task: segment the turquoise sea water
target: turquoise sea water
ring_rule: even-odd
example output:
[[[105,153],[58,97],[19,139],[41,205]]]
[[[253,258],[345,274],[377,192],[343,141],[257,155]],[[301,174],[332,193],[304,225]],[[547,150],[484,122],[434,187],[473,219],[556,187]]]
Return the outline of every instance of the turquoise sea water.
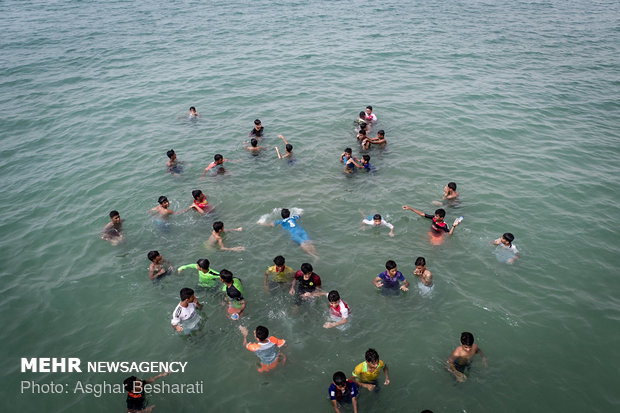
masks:
[[[3,411],[92,412],[124,411],[125,394],[83,395],[73,391],[76,383],[121,382],[129,373],[20,373],[20,357],[77,357],[86,361],[185,361],[187,371],[166,377],[168,383],[204,382],[204,394],[154,394],[148,397],[156,411],[330,412],[327,390],[335,370],[349,374],[371,346],[390,367],[391,384],[376,395],[362,389],[359,411],[510,412],[608,412],[620,409],[618,369],[615,362],[620,341],[619,256],[620,54],[619,3],[611,1],[284,2],[262,1],[148,3],[70,1],[0,2],[0,173],[1,343],[0,398]],[[227,268],[244,280],[248,313],[237,323],[226,319],[219,297],[199,290],[206,326],[191,338],[178,337],[169,325],[180,287],[195,287],[196,274],[172,275],[155,287],[147,279],[147,251],[156,249],[177,266],[208,257],[215,269]],[[351,326],[344,331],[324,329],[326,299],[295,312],[287,294],[263,292],[264,271],[280,253],[295,270],[308,260],[322,278],[325,290],[337,289],[352,308]],[[388,147],[369,151],[378,174],[345,176],[337,156],[349,145],[358,156],[353,124],[358,112],[370,104],[380,120],[373,130],[385,129]],[[370,283],[390,258],[410,281],[417,256],[425,256],[436,283],[431,296],[420,296],[415,286],[399,297],[382,297]],[[239,322],[252,330],[260,323],[288,342],[286,365],[265,376],[256,372],[256,357],[242,347]],[[429,221],[401,209],[404,203],[431,213],[445,184],[453,179],[459,186],[461,204],[446,207],[448,223],[461,214],[466,217],[450,239],[436,247],[427,240]],[[304,209],[301,222],[315,242],[319,258],[313,261],[280,229],[256,225],[261,216],[284,206]],[[174,211],[189,207],[192,189],[203,189],[216,209],[215,216],[202,218],[193,213],[172,217],[170,231],[162,232],[147,214],[161,194],[169,198]],[[488,369],[476,358],[467,383],[458,384],[442,365],[467,329],[488,357]],[[246,252],[209,251],[203,246],[215,218],[244,231],[226,234],[225,244],[245,246]],[[508,231],[514,233],[521,256],[512,266],[498,261],[489,241]],[[115,248],[98,238],[112,208],[123,216],[126,241]],[[241,147],[256,117],[263,121],[267,151],[255,159]],[[362,214],[380,213],[396,226],[394,239],[384,230],[360,229]],[[22,381],[62,383],[70,391],[59,394],[33,394],[20,388]],[[282,146],[278,133],[292,142],[298,163],[291,166],[275,157],[274,145]],[[165,174],[166,151],[173,147],[186,165],[181,177]],[[216,152],[228,158],[225,175],[199,177]],[[196,122],[178,118],[193,104],[203,116]]]

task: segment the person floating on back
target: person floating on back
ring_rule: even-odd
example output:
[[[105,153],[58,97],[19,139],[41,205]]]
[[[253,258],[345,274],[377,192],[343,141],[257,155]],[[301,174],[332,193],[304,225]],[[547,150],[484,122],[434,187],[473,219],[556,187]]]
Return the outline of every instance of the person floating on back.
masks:
[[[220,278],[219,273],[210,268],[210,263],[208,259],[199,259],[196,264],[189,264],[178,267],[177,271],[179,274],[183,271],[187,269],[196,269],[198,273],[198,286],[203,287],[211,288],[216,286],[217,282]]]
[[[469,372],[472,360],[475,354],[480,354],[484,366],[487,367],[486,357],[477,344],[474,344],[474,337],[472,333],[468,332],[463,332],[460,339],[461,343],[453,352],[446,363],[446,367],[456,378],[460,382],[464,382],[467,378],[465,371]]]
[[[270,226],[274,227],[280,225],[285,229],[288,230],[292,240],[300,245],[304,251],[316,258],[317,256],[313,243],[309,238],[306,232],[297,222],[300,218],[300,215],[295,215],[291,216],[289,209],[283,208],[281,211],[281,215],[282,219],[277,221],[263,224],[262,225]]]
[[[323,328],[331,328],[345,325],[349,321],[350,309],[347,303],[342,300],[339,295],[338,291],[332,289],[327,295],[330,307],[329,309],[331,321],[324,323]]]
[[[243,336],[243,346],[248,350],[253,352],[260,358],[261,367],[257,371],[263,373],[268,372],[276,368],[278,364],[284,365],[287,357],[278,350],[286,346],[286,341],[273,336],[269,336],[269,331],[267,327],[258,325],[254,332],[254,335],[257,341],[256,343],[249,343],[247,339],[248,333],[247,327],[242,326],[238,326]]]
[[[228,230],[224,230],[224,225],[222,221],[217,221],[213,223],[213,230],[207,243],[207,247],[212,247],[219,246],[220,250],[231,251],[244,251],[245,247],[241,246],[233,247],[224,247],[222,235],[225,232],[235,231],[236,232],[242,231],[242,227],[240,227]]]
[[[168,275],[174,271],[174,267],[166,259],[165,261],[163,257],[157,250],[153,250],[148,252],[147,257],[151,262],[149,266],[149,279],[155,283],[161,280],[164,276]]]
[[[435,215],[426,214],[419,210],[418,210],[406,205],[402,207],[405,210],[410,210],[417,214],[421,216],[432,220],[430,231],[431,236],[439,238],[445,233],[452,235],[455,229],[461,222],[461,218],[455,219],[451,230],[448,225],[444,220],[445,216],[445,210],[441,208],[435,210]]]
[[[387,366],[379,357],[378,353],[375,349],[369,348],[365,354],[365,361],[357,365],[352,373],[352,377],[360,386],[365,388],[370,391],[378,391],[378,379],[381,372],[383,370],[385,377],[384,385],[390,385],[389,372]]]
[[[192,288],[182,288],[180,291],[180,303],[178,304],[173,312],[171,323],[173,328],[178,332],[188,333],[199,325],[200,317],[197,310],[201,310],[203,306],[199,302]]]
[[[109,214],[110,222],[105,225],[102,231],[101,238],[106,241],[109,241],[112,245],[116,245],[121,242],[124,238],[122,226],[123,221],[120,216],[119,212],[116,210],[112,210]]]
[[[240,316],[242,316],[246,306],[246,301],[244,297],[242,284],[240,279],[236,277],[233,277],[233,273],[223,268],[220,272],[220,279],[224,284],[222,289],[226,294],[225,298],[228,304],[227,312],[231,319],[238,320]]]
[[[345,373],[341,371],[339,371],[333,374],[333,380],[328,390],[330,400],[336,413],[341,413],[341,403],[351,403],[353,407],[353,413],[357,413],[358,411],[357,397],[359,396],[359,392],[358,385],[353,381],[347,380]]]
[[[501,237],[491,242],[494,245],[499,245],[500,251],[504,251],[511,255],[506,262],[508,263],[512,263],[519,258],[519,253],[517,247],[513,243],[514,239],[514,235],[511,233],[504,233]]]
[[[383,291],[390,291],[398,293],[399,289],[403,291],[408,291],[409,284],[401,272],[397,270],[397,264],[392,260],[388,260],[385,265],[386,270],[378,275],[373,281],[373,283],[377,288],[381,288]]]
[[[389,235],[390,237],[394,237],[394,226],[383,219],[381,215],[379,214],[375,214],[374,216],[363,219],[362,224],[362,229],[364,230],[366,226],[367,225],[371,225],[374,227],[384,226],[390,229]]]

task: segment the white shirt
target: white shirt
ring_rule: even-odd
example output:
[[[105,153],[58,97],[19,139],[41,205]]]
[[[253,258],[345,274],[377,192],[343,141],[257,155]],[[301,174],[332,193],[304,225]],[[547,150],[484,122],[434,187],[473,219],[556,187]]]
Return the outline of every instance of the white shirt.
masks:
[[[172,316],[171,324],[174,326],[180,325],[182,321],[188,320],[192,318],[197,314],[196,307],[195,303],[190,302],[187,307],[183,307],[180,302],[175,309]]]
[[[387,222],[382,218],[381,221],[380,226],[385,226],[391,230],[395,227],[393,225]],[[374,226],[374,220],[364,219],[363,222],[365,224]]]

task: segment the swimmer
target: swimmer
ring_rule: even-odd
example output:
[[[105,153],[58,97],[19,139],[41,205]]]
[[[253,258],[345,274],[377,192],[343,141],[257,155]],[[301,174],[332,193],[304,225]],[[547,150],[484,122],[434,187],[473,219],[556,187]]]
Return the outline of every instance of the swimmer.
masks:
[[[370,105],[366,107],[366,117],[365,115],[366,121],[373,122],[377,122],[377,116],[371,111],[374,109]]]
[[[184,213],[192,209],[193,209],[197,212],[203,215],[211,211],[213,209],[210,205],[207,200],[207,196],[200,190],[193,190],[192,195],[194,199],[193,203],[185,210],[180,213]]]
[[[491,242],[494,245],[499,245],[503,248],[513,253],[513,257],[509,258],[506,263],[512,263],[519,258],[519,254],[518,250],[514,244],[512,243],[514,239],[514,235],[511,233],[504,233],[501,237]]]
[[[275,146],[275,149],[279,159],[288,158],[289,160],[293,160],[294,159],[293,150],[293,146],[287,142],[283,135],[278,135],[278,137],[282,139],[285,145],[286,154],[282,155],[281,154],[277,146]]]
[[[258,140],[262,139],[264,131],[264,127],[262,125],[261,121],[257,118],[254,122],[254,126],[250,132],[249,131],[248,137],[252,136],[257,138]]]
[[[251,138],[250,142],[250,146],[247,145],[247,142],[244,142],[243,146],[245,150],[249,151],[252,155],[256,155],[255,156],[259,154],[263,148],[263,147],[258,145],[258,140],[255,138]]]
[[[386,144],[385,134],[385,130],[379,130],[377,133],[377,137],[373,138],[369,137],[366,139],[362,141],[362,147],[364,150],[368,150],[371,144],[384,145]]]
[[[158,201],[159,205],[149,210],[150,215],[151,214],[157,214],[162,218],[166,218],[170,215],[176,214],[173,210],[169,209],[169,204],[170,204],[166,196],[159,196]]]
[[[445,209],[440,208],[435,211],[435,215],[426,214],[419,210],[413,208],[409,206],[405,205],[402,210],[410,210],[417,214],[421,216],[432,220],[431,229],[431,234],[435,236],[441,235],[445,233],[452,235],[454,231],[456,226],[460,224],[459,217],[455,220],[451,229],[449,228],[448,224],[444,222],[445,214]]]
[[[366,130],[365,128],[361,128],[358,132],[357,134],[357,138],[358,142],[362,142],[367,139],[368,139]]]
[[[365,170],[370,173],[374,173],[376,172],[376,168],[371,164],[370,163],[370,156],[367,154],[363,154],[365,155],[362,155],[361,163],[361,167]]]
[[[416,268],[413,273],[419,279],[420,283],[420,289],[428,291],[433,287],[432,275],[430,271],[426,267],[425,257],[418,257],[415,262],[415,266]]]
[[[221,165],[225,162],[229,160],[224,158],[221,154],[217,154],[215,155],[214,156],[214,161],[209,164],[203,171],[203,177],[206,176],[206,172],[212,169],[212,168],[219,167],[218,173],[219,172],[224,171],[224,169]]]
[[[446,367],[456,378],[460,382],[464,382],[467,378],[465,371],[467,369],[471,366],[471,362],[476,353],[480,354],[484,366],[487,367],[487,362],[484,354],[477,344],[474,344],[474,336],[469,332],[463,332],[461,335],[461,345],[456,348],[446,362]]]
[[[173,312],[171,323],[173,328],[178,332],[183,332],[185,323],[185,330],[191,330],[197,325],[200,318],[196,310],[201,310],[203,306],[198,300],[194,293],[194,290],[190,288],[182,288],[180,291],[180,303],[178,304]]]
[[[231,318],[237,320],[243,313],[246,306],[246,301],[243,295],[243,289],[240,278],[233,277],[233,273],[225,268],[220,271],[220,281],[225,284],[222,289],[226,294],[226,299],[228,303],[228,308],[227,313],[231,315],[237,315]]]
[[[268,283],[268,279],[271,274],[273,281],[279,285],[285,285],[289,283],[294,280],[295,274],[294,270],[292,268],[285,265],[285,259],[282,255],[277,255],[273,260],[274,265],[267,268],[265,272],[264,283],[264,287],[265,291],[269,291]]]
[[[108,241],[114,246],[121,242],[124,238],[122,226],[123,221],[120,216],[119,212],[116,210],[112,210],[109,214],[110,222],[105,225],[102,231],[101,238],[106,241]]]
[[[147,403],[145,395],[145,384],[149,384],[162,377],[166,376],[171,372],[165,372],[151,378],[144,380],[139,379],[135,376],[131,376],[125,379],[123,382],[125,390],[128,392],[126,401],[127,407],[127,413],[146,413],[150,412],[154,409],[155,405],[147,406]]]
[[[260,358],[261,367],[257,370],[262,373],[273,370],[278,364],[284,365],[286,361],[286,356],[280,353],[279,349],[286,346],[286,341],[273,336],[269,336],[269,329],[263,326],[257,326],[254,335],[258,343],[248,343],[247,337],[248,335],[248,329],[243,326],[239,326],[239,329],[243,337],[243,346],[248,350],[253,352]]]
[[[459,195],[459,194],[456,190],[457,187],[455,182],[449,182],[444,188],[444,194],[442,198],[445,200],[449,200],[456,199]]]
[[[358,385],[365,388],[370,391],[377,391],[378,379],[381,372],[383,370],[385,377],[384,385],[388,386],[391,382],[389,376],[389,371],[387,365],[380,359],[376,349],[369,348],[365,353],[365,361],[357,365],[352,373],[352,377]]]
[[[149,279],[153,281],[159,280],[170,273],[174,272],[174,268],[168,261],[164,260],[162,255],[156,250],[148,251],[147,258],[152,262],[149,266]]]
[[[280,225],[285,229],[288,230],[292,240],[300,245],[302,250],[316,258],[318,258],[312,241],[308,237],[306,232],[297,222],[301,217],[297,215],[290,216],[290,209],[283,208],[281,211],[281,215],[282,219],[277,221],[263,224],[262,225],[274,227]]]
[[[365,124],[367,127],[366,116],[366,112],[364,111],[360,111],[358,117],[358,118],[355,122],[360,128],[362,124]]]
[[[324,323],[323,328],[331,328],[341,326],[347,323],[349,320],[350,309],[347,303],[342,300],[339,295],[338,291],[332,289],[327,295],[330,307],[329,309],[330,313],[330,316],[334,321]]]
[[[355,167],[361,168],[363,167],[359,164],[360,160],[352,156],[352,149],[347,146],[344,151],[340,156],[340,162],[344,164],[346,173],[352,173],[355,169]]]
[[[388,260],[385,265],[386,271],[381,273],[373,280],[373,284],[378,288],[397,290],[408,291],[409,284],[401,272],[397,270],[397,264],[392,260]],[[400,283],[404,283],[401,285]]]
[[[295,273],[295,276],[288,294],[293,295],[297,294],[296,304],[300,304],[302,300],[306,300],[312,297],[325,296],[328,294],[321,291],[321,279],[317,274],[313,272],[313,266],[309,263],[303,263],[300,270]]]
[[[195,107],[193,106],[192,105],[189,109],[189,111],[188,118],[193,119],[191,118],[196,118],[200,117],[200,114],[197,112]]]
[[[365,230],[366,225],[371,225],[375,227],[383,226],[389,228],[390,230],[389,235],[390,237],[394,237],[394,226],[391,224],[385,221],[380,214],[376,214],[372,217],[372,221],[370,216],[362,220],[362,230]]]
[[[198,286],[203,287],[216,287],[216,281],[219,280],[219,272],[215,271],[210,268],[210,263],[208,259],[199,259],[196,264],[191,264],[180,266],[177,270],[179,274],[186,269],[196,269],[198,273]]]
[[[181,174],[183,170],[182,166],[183,162],[177,160],[177,156],[174,150],[172,149],[168,151],[167,150],[166,156],[167,155],[169,159],[166,166],[167,166],[167,172],[172,173],[170,174],[176,175]]]
[[[357,413],[358,411],[357,397],[359,396],[359,390],[357,384],[353,381],[346,379],[346,375],[341,370],[333,374],[333,380],[328,390],[331,403],[336,413],[341,413],[341,403],[351,403],[353,407],[353,413]]]
[[[209,247],[219,246],[221,250],[232,251],[243,251],[246,249],[242,246],[232,247],[224,247],[223,240],[221,235],[223,232],[236,231],[242,231],[242,227],[237,228],[228,230],[224,230],[224,225],[222,221],[217,221],[213,223],[213,230],[208,241],[207,242]]]

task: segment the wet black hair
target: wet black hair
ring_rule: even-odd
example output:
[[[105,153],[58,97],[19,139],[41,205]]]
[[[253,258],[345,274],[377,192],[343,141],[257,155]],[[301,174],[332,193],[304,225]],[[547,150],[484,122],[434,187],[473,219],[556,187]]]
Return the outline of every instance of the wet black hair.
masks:
[[[172,149],[168,151],[167,150],[166,155],[170,158],[171,158],[175,155],[175,151]]]
[[[370,109],[372,113],[373,108],[371,107],[373,106],[368,105],[366,108],[366,109]]]
[[[258,119],[255,119],[254,122],[255,125],[260,125],[261,123],[262,122]]]
[[[156,250],[152,250],[147,253],[147,257],[150,261],[154,261],[155,258],[161,254]]]
[[[258,140],[256,138],[252,138],[250,141],[251,146],[256,147],[257,147],[258,143]]]
[[[352,149],[349,147],[348,147],[344,149],[344,153],[350,154],[352,153]]]
[[[370,160],[370,156],[368,154],[364,154],[362,157],[364,161],[365,160],[367,162],[371,161]]]
[[[279,255],[273,259],[274,264],[277,266],[281,266],[285,265],[285,259],[283,256]]]
[[[359,116],[359,118],[361,118],[365,119],[366,113],[365,111],[360,111]]]
[[[196,200],[203,194],[201,190],[193,190],[192,193],[193,198]]]
[[[460,341],[462,345],[470,346],[471,347],[474,343],[474,337],[472,333],[468,332],[462,332],[461,336]]]
[[[385,265],[386,269],[389,270],[390,270],[397,267],[396,262],[392,260],[388,260]]]
[[[163,204],[164,202],[168,201],[167,197],[162,195],[158,198],[158,202],[159,204]]]
[[[385,131],[383,130],[379,130],[378,129],[377,134],[383,136],[385,135]]]
[[[366,130],[363,128],[361,128],[358,133],[363,135],[366,136]]]
[[[214,161],[218,161],[223,159],[223,156],[220,154],[215,154],[214,157]]]
[[[186,287],[187,288],[182,288],[180,291],[180,297],[181,301],[187,300],[187,299],[191,298],[194,294],[194,290]]]
[[[505,233],[501,236],[505,239],[510,243],[512,244],[512,241],[513,243],[515,237],[514,236],[512,233]]]
[[[293,146],[290,144],[286,144],[285,147],[287,152],[291,152],[293,150]]]
[[[189,110],[192,111],[192,110],[196,111],[196,108],[194,106],[190,106]]]
[[[116,216],[120,216],[119,212],[117,210],[113,210],[109,213],[109,217],[112,218]]]
[[[378,352],[374,349],[373,348],[369,348],[365,353],[365,360],[368,362],[379,362],[380,359],[379,358]]]
[[[421,266],[426,265],[425,258],[423,257],[418,257],[415,262],[416,267],[417,266]]]
[[[134,388],[134,382],[136,381],[143,382],[138,377],[134,376],[130,376],[123,381],[124,387],[126,391],[134,393],[132,392],[137,389]]]
[[[341,299],[340,298],[338,291],[334,290],[333,290],[328,293],[328,301],[331,302],[335,302]]]
[[[443,218],[444,218],[446,213],[444,209],[442,208],[438,208],[440,209],[435,210],[435,215],[437,215]]]
[[[313,268],[311,264],[309,263],[304,263],[301,265],[301,269],[302,273],[306,274],[311,273],[313,272]]]
[[[214,231],[218,232],[224,228],[224,225],[222,221],[217,221],[213,223],[213,227],[212,225]]]
[[[290,213],[289,209],[285,208],[284,207],[281,211],[281,216],[284,220],[285,219],[290,217]]]
[[[363,122],[359,124],[360,128],[360,131],[363,130],[365,131],[365,128],[368,126],[367,123]]]
[[[382,220],[382,216],[380,214],[376,214],[373,216],[373,220]]]
[[[337,386],[341,386],[345,385],[347,380],[346,377],[345,373],[341,371],[339,371],[333,374],[333,381]]]
[[[197,260],[197,265],[201,268],[208,270],[210,266],[210,261],[207,259],[201,259]]]
[[[255,328],[256,337],[258,340],[263,341],[267,339],[269,335],[269,331],[268,328],[260,325]]]
[[[230,271],[226,269],[222,269],[220,272],[220,277],[224,282],[228,283],[232,283],[233,281],[233,273]]]
[[[447,187],[453,190],[456,190],[457,186],[455,182],[449,182],[447,185]]]

